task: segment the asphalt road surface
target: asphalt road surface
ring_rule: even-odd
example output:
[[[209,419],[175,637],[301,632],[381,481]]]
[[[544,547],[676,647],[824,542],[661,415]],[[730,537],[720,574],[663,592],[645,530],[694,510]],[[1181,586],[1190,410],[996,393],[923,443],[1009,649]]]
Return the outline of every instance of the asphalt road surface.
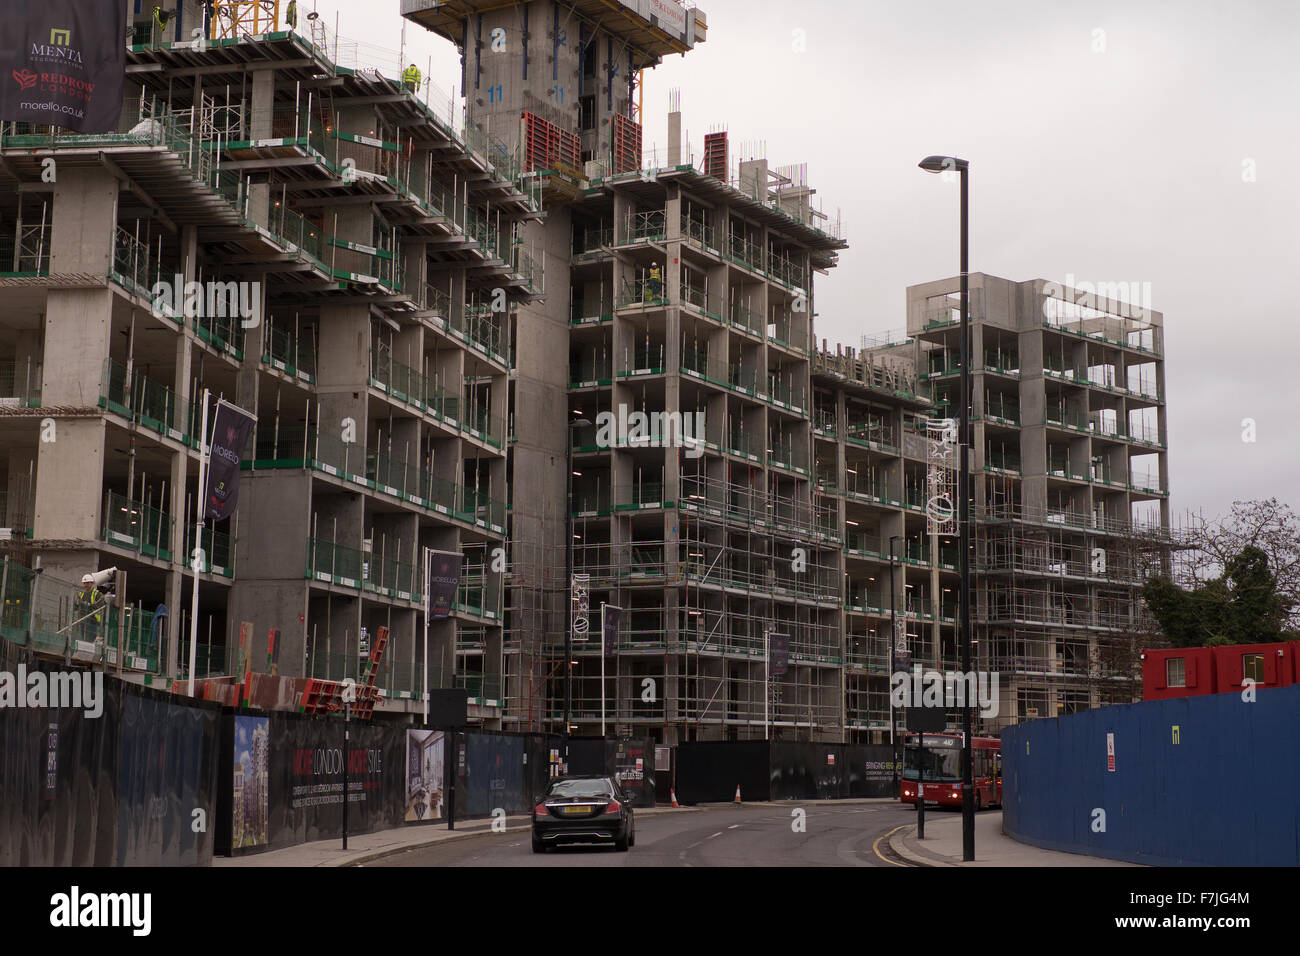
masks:
[[[624,854],[608,846],[561,848],[538,854],[531,850],[529,829],[482,833],[430,847],[410,850],[364,864],[368,866],[628,866],[632,867],[783,866],[906,866],[889,848],[884,837],[897,827],[915,822],[915,813],[895,803],[806,802],[707,805],[695,811],[636,816],[636,845]],[[802,822],[793,811],[803,810]],[[796,833],[795,824],[801,822],[803,830]]]

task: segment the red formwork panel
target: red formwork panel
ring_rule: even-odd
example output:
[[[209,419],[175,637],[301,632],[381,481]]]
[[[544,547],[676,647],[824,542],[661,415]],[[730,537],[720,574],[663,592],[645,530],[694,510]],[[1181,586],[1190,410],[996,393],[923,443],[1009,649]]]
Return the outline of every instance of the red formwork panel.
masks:
[[[640,170],[642,162],[642,130],[641,125],[617,113],[613,118],[613,174]]]
[[[554,169],[559,164],[574,170],[580,170],[581,145],[577,135],[563,130],[554,124],[529,111],[522,111],[524,125],[524,149],[525,171]]]
[[[726,131],[705,134],[704,147],[703,173],[723,181],[727,179],[728,159],[728,140]]]
[[[1198,647],[1194,648],[1172,648],[1143,651],[1142,659],[1143,679],[1143,700],[1153,700],[1203,695],[1217,692],[1212,648]],[[1167,678],[1169,660],[1182,659],[1184,663],[1184,686],[1169,686]]]

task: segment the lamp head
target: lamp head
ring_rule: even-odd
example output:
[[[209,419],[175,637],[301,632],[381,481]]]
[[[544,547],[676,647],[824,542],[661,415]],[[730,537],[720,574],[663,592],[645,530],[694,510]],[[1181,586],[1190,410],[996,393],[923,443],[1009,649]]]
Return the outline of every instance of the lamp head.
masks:
[[[932,173],[939,173],[953,170],[966,171],[969,166],[968,161],[956,157],[937,155],[932,155],[925,158],[918,164],[920,168]]]

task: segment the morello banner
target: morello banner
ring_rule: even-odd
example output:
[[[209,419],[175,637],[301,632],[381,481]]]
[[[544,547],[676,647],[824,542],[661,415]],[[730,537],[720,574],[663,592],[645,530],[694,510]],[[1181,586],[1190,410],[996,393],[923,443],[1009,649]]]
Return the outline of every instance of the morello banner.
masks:
[[[5,0],[0,15],[0,119],[61,127],[83,133],[116,132],[122,107],[125,71],[125,24],[123,0]]]
[[[605,657],[613,657],[617,653],[617,647],[619,626],[623,608],[607,604],[603,605],[602,638]]]
[[[429,615],[434,618],[444,618],[449,616],[452,606],[455,602],[460,580],[462,557],[460,553],[430,550],[428,568],[429,579],[426,583],[427,605]]]
[[[769,637],[770,643],[769,657],[770,661],[770,672],[773,677],[782,676],[787,673],[789,658],[789,645],[790,635],[773,633]]]
[[[210,439],[210,452],[207,473],[205,519],[222,520],[233,514],[237,502],[242,454],[252,430],[256,423],[256,418],[239,407],[223,400],[219,402]]]

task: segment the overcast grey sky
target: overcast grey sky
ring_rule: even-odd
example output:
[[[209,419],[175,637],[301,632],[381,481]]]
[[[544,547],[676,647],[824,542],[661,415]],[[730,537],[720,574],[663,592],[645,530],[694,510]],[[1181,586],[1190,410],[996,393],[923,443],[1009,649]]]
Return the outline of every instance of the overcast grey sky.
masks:
[[[646,74],[645,145],[665,147],[668,90],[681,89],[683,122],[698,157],[705,131],[724,124],[734,147],[761,141],[771,165],[807,162],[810,182],[829,211],[842,210],[850,246],[831,275],[816,278],[817,337],[856,345],[862,334],[904,327],[905,286],[957,273],[957,188],[915,168],[927,153],[956,154],[971,161],[971,268],[1008,278],[1151,283],[1151,307],[1165,315],[1172,508],[1219,514],[1235,499],[1277,496],[1300,509],[1300,306],[1287,290],[1300,275],[1300,179],[1288,164],[1300,156],[1300,1],[1126,0],[1118,2],[1018,0],[927,3],[908,0],[698,0],[708,19],[708,42]],[[397,52],[402,31],[398,0],[319,0],[315,5],[331,26],[338,11],[341,35]],[[455,48],[412,25],[406,31],[406,50],[449,93],[460,81]],[[1245,417],[1256,422],[1256,442],[1241,440]]]

